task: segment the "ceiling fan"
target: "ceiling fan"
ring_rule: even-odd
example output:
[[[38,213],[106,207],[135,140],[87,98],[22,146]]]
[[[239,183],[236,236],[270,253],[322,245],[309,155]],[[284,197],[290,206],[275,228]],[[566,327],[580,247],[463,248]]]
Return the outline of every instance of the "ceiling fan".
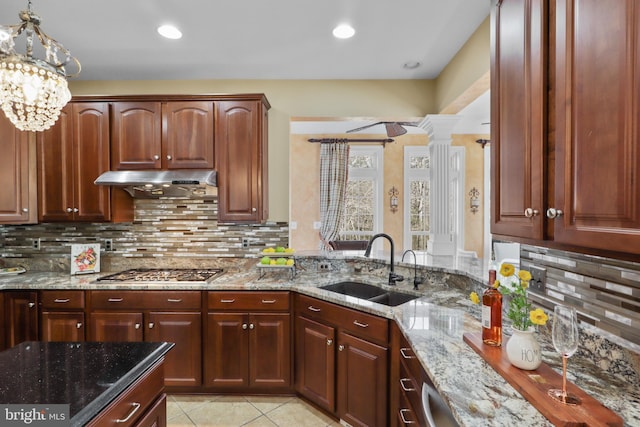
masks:
[[[374,123],[346,131],[347,133],[351,133],[361,131],[377,125],[384,124],[386,129],[387,135],[389,137],[394,137],[402,135],[407,133],[405,126],[410,126],[417,127],[419,124],[419,122],[409,122],[387,121],[380,121],[375,123]]]

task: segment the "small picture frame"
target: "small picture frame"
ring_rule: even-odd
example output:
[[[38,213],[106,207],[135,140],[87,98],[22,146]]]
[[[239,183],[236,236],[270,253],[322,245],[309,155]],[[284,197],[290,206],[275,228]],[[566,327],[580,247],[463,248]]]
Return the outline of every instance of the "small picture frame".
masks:
[[[100,272],[100,244],[96,243],[89,244],[71,244],[71,275],[95,273]]]

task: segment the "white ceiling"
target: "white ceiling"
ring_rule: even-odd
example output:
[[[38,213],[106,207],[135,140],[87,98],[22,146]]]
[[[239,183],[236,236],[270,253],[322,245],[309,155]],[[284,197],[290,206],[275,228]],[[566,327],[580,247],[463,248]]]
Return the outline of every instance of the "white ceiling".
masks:
[[[436,77],[488,15],[490,0],[170,0],[32,0],[32,8],[42,19],[41,29],[66,47],[82,64],[82,72],[78,78],[84,80],[178,79],[426,79]],[[0,24],[9,25],[19,23],[18,12],[26,8],[28,0],[0,0]],[[167,40],[157,35],[156,28],[165,22],[177,25],[185,36],[180,40]],[[336,40],[331,33],[334,26],[345,21],[355,27],[356,35],[348,40]],[[413,70],[403,69],[403,63],[416,60],[423,65]],[[18,43],[18,50],[23,52],[24,44]]]

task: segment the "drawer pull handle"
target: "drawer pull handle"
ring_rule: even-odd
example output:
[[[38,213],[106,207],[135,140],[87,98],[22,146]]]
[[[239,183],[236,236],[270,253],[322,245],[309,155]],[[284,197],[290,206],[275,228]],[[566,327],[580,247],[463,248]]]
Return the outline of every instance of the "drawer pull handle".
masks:
[[[149,326],[149,329],[153,329],[155,325],[154,326],[154,322],[150,322],[148,326]]]
[[[33,308],[36,304],[33,302],[29,302],[28,305],[29,308]]]
[[[276,303],[277,300],[273,299],[274,300],[268,300],[262,299],[261,303],[262,302],[264,304],[272,304]]]
[[[116,423],[125,423],[129,421],[140,408],[141,404],[137,402],[133,402],[131,407],[133,407],[129,414],[123,419],[116,419]]]
[[[367,328],[369,325],[365,323],[362,323],[356,320],[354,320],[353,324],[359,327],[363,328]]]
[[[405,412],[412,412],[408,409],[400,409],[400,415],[402,420],[404,424],[414,424],[415,422],[416,421],[407,420],[404,415]]]
[[[309,310],[315,312],[319,312],[322,310],[319,308],[317,308],[313,306],[309,306],[308,309]]]
[[[178,298],[180,299],[168,298],[167,301],[171,303],[178,303],[182,302],[182,299]]]
[[[404,382],[409,382],[411,385],[411,380],[407,378],[401,378],[400,381],[401,388],[406,392],[409,392],[417,390],[414,388],[405,386]]]
[[[333,342],[333,340],[331,339],[327,339],[327,346],[331,346]]]
[[[54,303],[67,303],[71,300],[68,298],[56,298],[54,301]]]
[[[414,359],[415,357],[416,356],[411,356],[406,353],[408,351],[410,351],[410,349],[406,348],[401,348],[400,350],[401,354],[404,359]]]
[[[122,302],[123,300],[123,298],[110,298],[109,297],[108,302]]]
[[[223,303],[234,303],[235,301],[235,299],[221,299],[220,302]]]
[[[77,322],[76,327],[78,329],[80,329],[82,327],[82,323],[81,322]]]

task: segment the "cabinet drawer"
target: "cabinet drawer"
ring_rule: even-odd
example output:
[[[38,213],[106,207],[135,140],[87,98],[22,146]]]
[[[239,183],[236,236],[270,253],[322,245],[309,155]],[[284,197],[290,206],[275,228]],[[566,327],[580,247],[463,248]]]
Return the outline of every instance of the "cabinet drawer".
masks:
[[[164,388],[163,364],[159,363],[149,371],[137,380],[114,401],[105,408],[100,414],[87,424],[89,426],[115,426],[122,427],[133,426],[151,406],[159,395],[161,395]]]
[[[421,398],[422,382],[419,377],[412,374],[408,369],[404,360],[400,360],[399,378],[399,382],[396,386],[400,388],[400,395],[409,402],[411,408],[421,408]]]
[[[402,334],[399,343],[399,359],[401,363],[401,373],[403,368],[407,375],[415,379],[416,383],[421,383],[422,380],[426,375],[422,366],[413,349],[410,344]]]
[[[234,291],[230,292],[222,291],[213,291],[208,293],[208,310],[255,310],[284,311],[288,311],[290,305],[289,300],[290,296],[289,292],[277,291]]]
[[[103,291],[91,291],[91,305],[93,309],[156,309],[179,310],[190,309],[200,310],[201,304],[201,293],[198,291],[132,291],[107,290]]]
[[[71,291],[41,291],[41,302],[42,308],[49,309],[60,309],[64,310],[73,309],[83,309],[85,305],[85,295],[84,291],[78,290]]]
[[[375,341],[386,346],[388,343],[388,329],[389,327],[387,319],[341,306],[314,298],[301,295],[297,295],[296,311],[301,314],[307,317],[323,320],[323,321],[337,326],[359,337]]]

